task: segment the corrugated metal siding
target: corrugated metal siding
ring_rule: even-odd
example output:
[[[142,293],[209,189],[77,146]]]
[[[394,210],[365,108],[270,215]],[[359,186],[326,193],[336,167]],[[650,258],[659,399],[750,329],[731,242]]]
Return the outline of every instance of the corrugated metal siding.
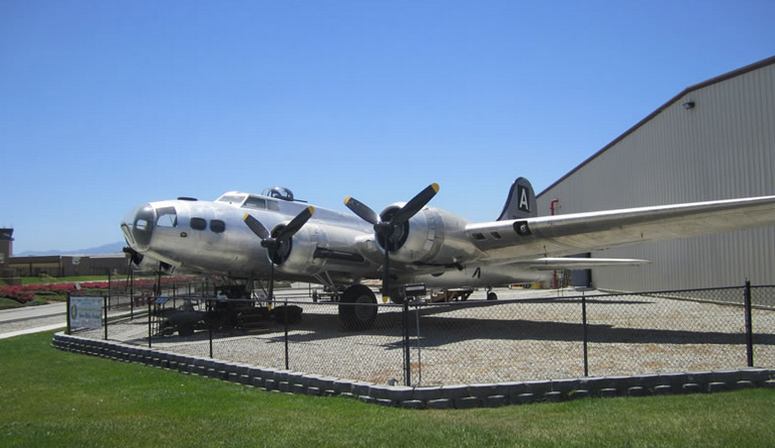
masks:
[[[613,146],[537,198],[541,215],[549,214],[549,201],[560,198],[560,213],[566,213],[775,194],[775,65],[769,65],[688,93]],[[713,286],[740,284],[747,278],[757,283],[775,283],[775,226],[697,238],[653,243],[592,253],[593,256],[645,258],[654,261],[649,266],[635,268],[597,269],[593,274],[594,286],[612,289],[633,290]],[[694,100],[695,109],[685,110],[682,103]]]

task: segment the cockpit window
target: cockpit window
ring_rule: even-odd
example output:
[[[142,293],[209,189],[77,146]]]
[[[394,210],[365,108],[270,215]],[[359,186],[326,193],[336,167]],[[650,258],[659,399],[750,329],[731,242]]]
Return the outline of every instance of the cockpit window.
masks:
[[[136,229],[143,231],[148,227],[148,221],[144,219],[140,218],[141,219],[137,219],[134,225]]]
[[[279,211],[279,206],[278,201],[269,199],[271,200],[267,200],[267,209],[275,211]]]
[[[245,195],[224,194],[219,198],[216,200],[219,202],[225,202],[230,204],[241,205],[242,203],[245,199]]]
[[[165,207],[157,210],[157,218],[156,225],[159,227],[164,227],[171,228],[177,226],[177,215],[176,211],[174,207]]]
[[[257,209],[262,210],[267,208],[266,199],[253,196],[249,196],[243,205],[244,208]]]

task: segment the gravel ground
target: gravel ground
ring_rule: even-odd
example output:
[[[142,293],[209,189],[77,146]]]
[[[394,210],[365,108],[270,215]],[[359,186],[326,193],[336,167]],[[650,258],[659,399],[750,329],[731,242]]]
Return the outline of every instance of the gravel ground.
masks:
[[[574,291],[501,289],[497,303],[475,300],[482,290],[466,302],[424,307],[419,312],[420,337],[416,338],[418,316],[413,311],[410,315],[412,382],[428,385],[555,379],[583,376],[583,335],[581,300],[568,296],[579,294]],[[588,347],[589,374],[594,376],[706,370],[744,367],[746,363],[743,308],[739,306],[631,295],[594,297],[600,293],[587,291]],[[373,328],[364,332],[345,332],[339,324],[336,305],[304,303],[303,321],[291,326],[289,333],[289,368],[294,371],[381,383],[402,379],[402,339],[400,314],[396,308],[383,307]],[[268,367],[285,368],[285,348],[282,325],[266,321],[265,327],[247,333],[217,334],[213,342],[213,357]],[[753,309],[753,320],[756,367],[775,367],[775,310]],[[153,346],[181,353],[207,356],[209,352],[208,332],[199,332],[189,339],[176,336],[153,339]],[[142,345],[147,345],[147,319],[138,319],[110,326],[109,338]],[[102,330],[92,330],[78,335],[102,338]]]

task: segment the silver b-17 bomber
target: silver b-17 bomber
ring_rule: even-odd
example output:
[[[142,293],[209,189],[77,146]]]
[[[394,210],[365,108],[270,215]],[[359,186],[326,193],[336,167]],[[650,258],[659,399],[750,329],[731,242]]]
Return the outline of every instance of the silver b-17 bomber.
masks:
[[[374,323],[378,307],[351,304],[377,304],[375,294],[361,282],[367,279],[383,279],[383,296],[401,303],[400,286],[419,283],[431,288],[492,287],[544,278],[548,270],[642,264],[647,260],[625,259],[573,258],[569,255],[636,243],[694,236],[775,223],[775,196],[768,196],[538,217],[534,190],[527,180],[519,177],[513,184],[499,218],[491,222],[471,223],[447,211],[427,206],[440,187],[432,183],[407,202],[392,203],[379,213],[352,197],[345,198],[345,204],[355,216],[313,206],[295,199],[288,189],[276,187],[259,194],[227,192],[214,201],[180,198],[143,204],[130,213],[121,225],[133,261],[138,264],[146,257],[169,269],[177,268],[226,277],[251,289],[254,281],[270,280],[270,294],[273,279],[310,282],[325,285],[339,303],[339,316],[346,329],[367,329]]]

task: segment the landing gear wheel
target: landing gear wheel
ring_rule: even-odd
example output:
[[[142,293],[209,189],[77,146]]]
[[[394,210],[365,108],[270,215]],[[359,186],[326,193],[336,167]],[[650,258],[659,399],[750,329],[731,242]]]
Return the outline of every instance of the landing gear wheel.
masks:
[[[182,324],[178,326],[178,330],[179,336],[184,337],[188,337],[193,335],[194,333],[194,326],[191,324]]]
[[[373,292],[367,287],[363,285],[353,285],[345,290],[340,300],[339,311],[339,317],[346,330],[364,330],[370,328],[373,324],[377,315],[377,301]]]
[[[486,300],[491,301],[497,300],[498,298],[497,294],[495,292],[491,291],[490,291],[487,293]]]

